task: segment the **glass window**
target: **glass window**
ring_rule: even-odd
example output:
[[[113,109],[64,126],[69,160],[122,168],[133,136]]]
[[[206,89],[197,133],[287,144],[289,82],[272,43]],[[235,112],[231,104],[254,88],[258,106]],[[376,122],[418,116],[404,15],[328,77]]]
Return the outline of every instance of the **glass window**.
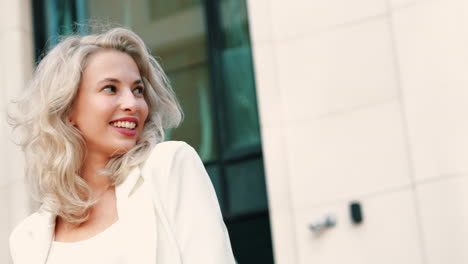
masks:
[[[224,81],[225,89],[223,89],[225,118],[230,121],[226,123],[226,130],[225,145],[228,151],[235,157],[237,153],[244,154],[255,147],[259,148],[261,144],[259,124],[257,109],[251,49],[250,45],[249,30],[247,17],[246,2],[237,0],[221,0],[219,6],[222,42],[222,72]]]
[[[131,3],[127,0],[120,5],[111,4],[116,1],[106,0],[100,1],[88,1],[88,14],[91,20],[107,20],[130,27],[141,36],[155,57],[159,60],[170,79],[185,114],[185,119],[180,127],[172,131],[168,131],[168,138],[186,141],[197,150],[203,161],[207,162],[216,159],[216,135],[214,131],[212,102],[208,61],[204,15],[204,10],[200,0],[143,1],[136,1]]]
[[[226,179],[229,196],[229,214],[234,216],[266,210],[268,206],[266,198],[266,189],[265,185],[263,164],[262,160],[257,158],[233,165],[229,165],[227,168]]]

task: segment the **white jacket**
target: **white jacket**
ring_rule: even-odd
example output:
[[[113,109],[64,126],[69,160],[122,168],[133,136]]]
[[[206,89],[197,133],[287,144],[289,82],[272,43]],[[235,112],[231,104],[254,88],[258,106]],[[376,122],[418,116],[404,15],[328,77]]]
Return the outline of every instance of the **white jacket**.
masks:
[[[119,213],[119,221],[128,221],[131,230],[127,230],[122,236],[133,241],[128,249],[128,255],[131,263],[172,264],[183,264],[197,263],[210,264],[235,263],[228,234],[220,212],[215,192],[203,165],[195,150],[184,142],[170,141],[157,144],[144,165],[140,168],[133,169],[123,184],[116,187],[117,206]],[[12,258],[15,264],[23,264],[46,263],[49,249],[53,239],[55,224],[55,216],[44,210],[40,209],[20,223],[13,231],[10,237],[10,247]]]

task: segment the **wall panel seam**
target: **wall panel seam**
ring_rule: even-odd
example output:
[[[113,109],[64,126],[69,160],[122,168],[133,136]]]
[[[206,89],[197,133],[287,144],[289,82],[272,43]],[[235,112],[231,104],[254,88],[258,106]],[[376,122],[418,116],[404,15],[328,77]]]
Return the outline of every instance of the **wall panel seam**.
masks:
[[[409,128],[409,122],[407,116],[407,109],[405,104],[404,95],[403,82],[401,78],[402,74],[402,70],[400,67],[400,59],[398,51],[395,29],[393,23],[393,13],[392,13],[390,0],[386,0],[388,17],[388,24],[390,35],[391,46],[394,59],[395,76],[397,85],[397,90],[400,100],[400,106],[401,120],[402,124],[407,156],[408,160],[408,165],[409,175],[411,183],[413,203],[415,210],[417,230],[420,252],[423,264],[428,263],[423,226],[422,225],[422,217],[420,205],[420,202],[417,195],[415,173],[413,156],[414,154],[411,146]]]

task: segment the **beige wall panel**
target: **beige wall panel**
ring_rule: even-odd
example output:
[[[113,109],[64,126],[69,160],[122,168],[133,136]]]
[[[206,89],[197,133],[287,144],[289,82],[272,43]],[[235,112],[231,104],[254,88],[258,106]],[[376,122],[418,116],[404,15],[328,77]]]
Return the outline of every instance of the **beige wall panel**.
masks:
[[[288,153],[286,150],[284,128],[280,126],[274,127],[263,127],[262,129],[263,153],[264,151],[265,172],[267,176],[266,180],[268,191],[269,204],[271,210],[290,210],[292,205],[291,200],[290,179],[287,159]]]
[[[259,44],[272,41],[273,35],[272,23],[270,6],[272,1],[266,0],[247,0],[248,8],[248,19],[250,30],[251,40],[252,44],[258,45]]]
[[[257,98],[258,104],[260,122],[262,126],[283,126],[282,94],[279,88],[277,73],[277,66],[276,62],[275,49],[274,45],[265,44],[263,45],[253,45],[253,57],[255,77]]]
[[[298,263],[297,250],[298,246],[296,242],[295,228],[295,224],[293,216],[294,212],[287,210],[281,210],[277,211],[273,210],[270,213],[270,222],[272,229],[272,234],[273,252],[275,264],[289,264]]]
[[[0,87],[4,87],[5,73],[6,64],[2,62],[5,60],[5,56],[4,52],[5,44],[4,32],[0,31]],[[0,89],[0,112],[2,108],[3,109],[4,109],[6,100],[5,95],[5,89]],[[3,138],[3,135],[1,131],[0,134],[1,138]],[[4,114],[2,118],[5,118]]]
[[[2,170],[2,172],[0,176],[0,188],[4,187],[10,183],[12,179],[12,177],[10,177],[10,167],[9,150],[11,145],[8,141],[7,134],[8,136],[7,129],[10,129],[9,128],[6,123],[4,111],[0,111],[0,125],[0,137],[2,140],[0,144],[0,167]],[[4,105],[3,101],[0,101],[0,106]]]
[[[396,9],[408,7],[412,5],[421,3],[425,1],[432,1],[430,0],[388,0],[390,5],[390,8],[394,10]]]
[[[444,175],[450,175],[468,172],[468,124],[467,119],[468,103],[468,25],[459,1],[429,1],[424,3],[400,10],[393,14],[393,21],[401,73],[401,79],[404,97],[405,109],[407,118],[416,180],[423,180]]]
[[[10,102],[10,101],[16,98],[24,88],[30,79],[33,65],[32,42],[32,34],[20,31],[10,31],[3,34],[3,39],[8,39],[8,41],[4,42],[3,48],[0,52],[3,59],[2,64],[9,66],[4,68],[3,92],[5,105],[1,110],[4,114]],[[23,179],[23,169],[24,165],[23,156],[19,147],[13,143],[13,139],[11,135],[9,127],[4,133],[3,144],[9,153],[7,158],[8,162],[8,174],[9,178],[14,180]]]
[[[0,188],[5,187],[9,182],[11,177],[7,177],[8,175],[8,171],[9,165],[8,167],[9,160],[7,159],[8,155],[8,150],[6,147],[6,141],[7,131],[6,116],[4,110],[6,107],[6,102],[4,85],[5,81],[5,63],[2,62],[5,60],[4,49],[5,41],[3,32],[0,32],[0,139],[2,139],[0,146],[0,168],[2,168],[4,172],[3,177],[0,177]]]
[[[0,51],[2,55],[3,59],[2,63],[4,64],[4,83],[5,87],[11,87],[8,89],[4,88],[3,92],[5,96],[4,100],[8,101],[17,97],[31,78],[32,74],[34,60],[32,38],[32,34],[30,33],[19,31],[10,31],[3,34],[4,40],[9,40],[4,42],[3,49]]]
[[[23,88],[25,83],[30,78],[33,64],[31,22],[30,1],[24,0],[12,1],[0,0],[0,115],[0,130],[1,145],[0,156],[0,168],[2,168],[2,174],[0,178],[0,207],[4,209],[0,212],[0,263],[10,263],[10,256],[8,242],[9,235],[14,225],[29,213],[29,198],[22,181],[24,165],[22,155],[19,149],[11,140],[10,129],[6,122],[6,109],[10,100],[14,98]]]
[[[307,37],[283,42],[277,45],[279,82],[284,103],[284,113],[286,120],[291,120],[299,122],[303,120],[323,116],[331,113],[348,111],[357,108],[364,107],[397,98],[398,94],[396,83],[396,78],[388,20],[384,18],[327,32],[317,36]]]
[[[291,202],[290,184],[290,180],[288,171],[287,154],[285,150],[285,138],[282,125],[272,127],[262,127],[262,135],[266,180],[268,193],[271,227],[275,261],[279,264],[295,263],[296,251],[295,240],[296,242],[296,236],[294,232],[294,213]]]
[[[306,208],[339,199],[350,199],[355,196],[388,190],[397,187],[408,186],[410,182],[408,161],[400,111],[400,105],[397,100],[377,106],[303,123],[291,124],[286,128],[286,139],[293,203],[296,208]]]
[[[11,230],[10,225],[10,215],[11,213],[9,204],[10,202],[9,197],[10,189],[10,185],[0,186],[0,208],[3,208],[0,211],[0,263],[8,263],[10,255],[9,250],[9,245],[8,241]]]
[[[345,0],[322,0],[318,1],[302,0],[292,0],[288,1],[280,0],[271,0],[272,19],[275,39],[287,39],[292,37],[304,35],[332,27],[354,22],[360,20],[370,17],[382,15],[386,13],[386,4],[385,0],[357,0],[353,1]]]
[[[385,264],[422,264],[421,251],[418,239],[418,231],[412,191],[408,188],[400,191],[382,194],[361,199],[364,221],[359,225],[352,224],[349,214],[348,202],[339,202],[324,206],[299,211],[297,215],[296,228],[298,237],[299,259],[298,264],[335,264],[339,263],[362,264],[372,264],[376,263]],[[338,225],[318,235],[308,230],[308,225],[328,214],[336,215]]]
[[[31,27],[32,16],[30,8],[30,0],[0,0],[0,32],[11,31],[15,31],[32,32]]]
[[[427,264],[434,264],[448,263],[453,264],[464,264],[468,262],[468,175],[463,176],[449,177],[418,185],[417,190],[418,197],[424,234],[424,239],[427,250]]]

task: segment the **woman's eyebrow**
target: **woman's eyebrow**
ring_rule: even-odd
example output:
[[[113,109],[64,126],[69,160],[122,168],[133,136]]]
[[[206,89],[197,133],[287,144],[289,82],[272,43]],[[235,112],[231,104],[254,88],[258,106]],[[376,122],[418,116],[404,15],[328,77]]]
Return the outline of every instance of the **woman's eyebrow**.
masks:
[[[119,83],[121,82],[117,79],[113,78],[106,78],[98,82],[98,84],[101,83],[106,82],[110,82]],[[133,82],[135,83],[132,84],[141,84],[144,82],[140,79],[139,79]]]
[[[98,84],[101,83],[106,82],[110,82],[119,83],[121,82],[117,79],[113,78],[106,78],[98,82]]]

